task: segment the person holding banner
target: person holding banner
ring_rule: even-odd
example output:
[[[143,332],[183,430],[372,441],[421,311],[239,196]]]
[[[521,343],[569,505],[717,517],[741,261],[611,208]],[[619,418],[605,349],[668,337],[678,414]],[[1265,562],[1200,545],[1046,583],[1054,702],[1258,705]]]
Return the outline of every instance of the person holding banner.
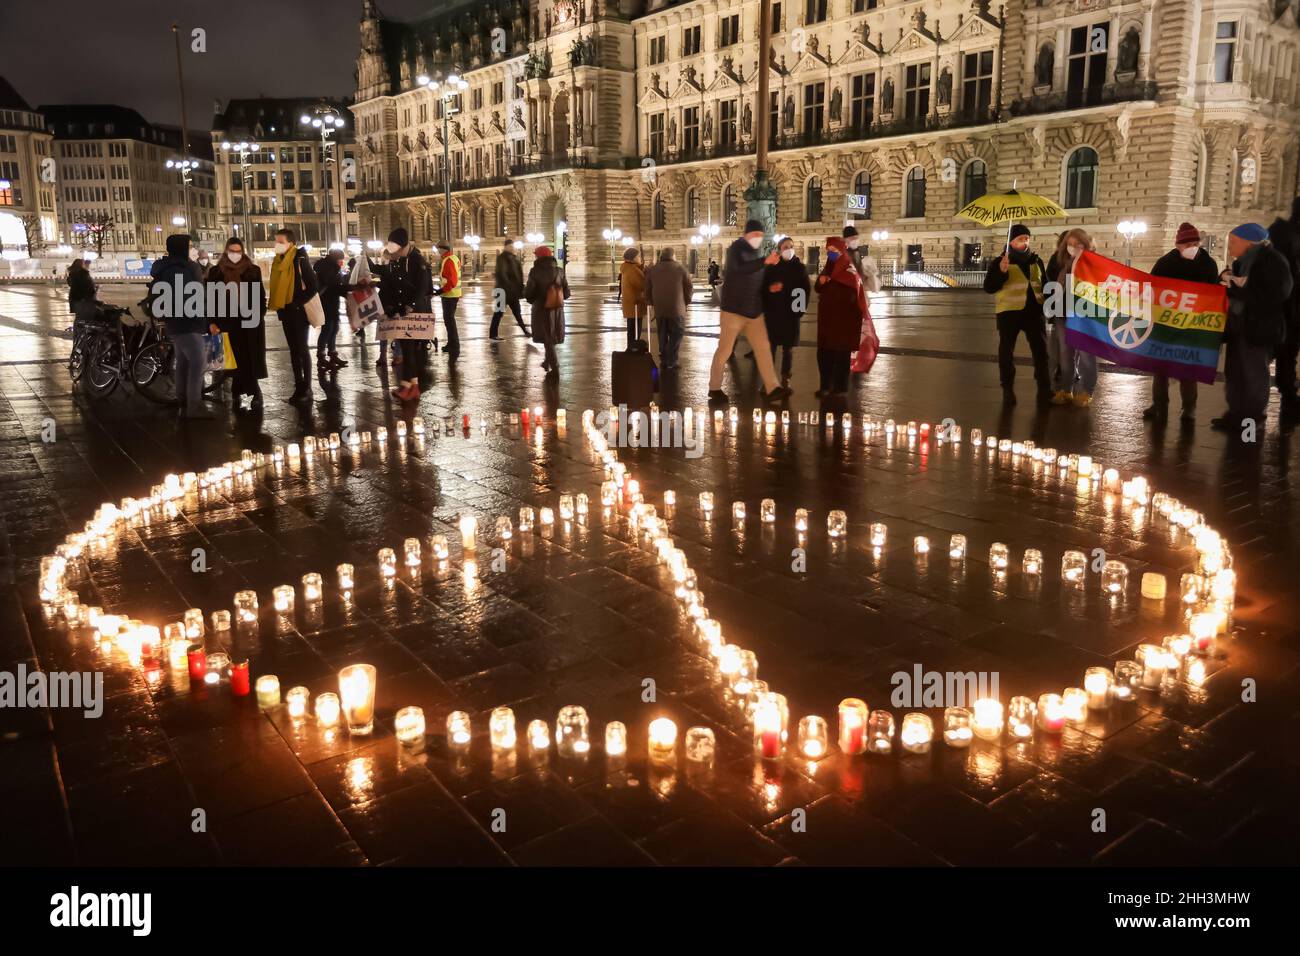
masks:
[[[390,315],[411,311],[425,314],[432,310],[432,273],[429,265],[414,243],[410,241],[406,229],[399,227],[389,235],[390,259],[388,269],[392,300],[392,309],[385,302],[385,311]],[[403,401],[413,401],[419,398],[420,393],[418,381],[421,339],[400,339],[401,379],[397,388],[393,389],[393,395]],[[390,251],[394,243],[398,248],[396,252]]]
[[[996,323],[999,337],[998,358],[1000,380],[1006,404],[1015,404],[1014,380],[1015,376],[1014,353],[1018,335],[1024,335],[1031,351],[1039,403],[1047,403],[1051,397],[1045,324],[1043,307],[1044,297],[1043,285],[1045,270],[1041,259],[1029,249],[1030,229],[1018,222],[1009,229],[1009,242],[1001,257],[991,263],[984,282],[984,291],[995,296]]]
[[[1175,238],[1175,247],[1160,258],[1151,269],[1151,276],[1211,284],[1217,283],[1219,272],[1215,259],[1201,246],[1201,233],[1192,223],[1184,222],[1179,226]],[[1144,419],[1164,422],[1168,417],[1169,394],[1169,375],[1157,370],[1152,376],[1152,404],[1142,412]],[[1197,401],[1197,382],[1193,377],[1178,379],[1182,406],[1181,421],[1190,423],[1194,421]]]
[[[1263,424],[1269,396],[1269,364],[1277,347],[1284,341],[1286,332],[1286,303],[1294,288],[1290,268],[1285,258],[1274,249],[1263,226],[1246,222],[1230,231],[1227,246],[1233,264],[1220,275],[1228,295],[1227,346],[1224,364],[1225,388],[1228,407],[1223,416],[1212,420],[1212,428],[1225,431],[1239,431],[1249,422],[1257,427]]]
[[[1061,405],[1073,403],[1081,408],[1089,405],[1096,386],[1098,374],[1096,355],[1073,348],[1067,340],[1065,316],[1053,316],[1049,354],[1055,358],[1052,369],[1053,379],[1052,404]],[[1075,262],[1084,251],[1094,251],[1094,244],[1089,233],[1079,227],[1067,231],[1058,241],[1058,246],[1047,267],[1046,276],[1048,283],[1059,283],[1063,288],[1063,296],[1052,299],[1070,304]],[[1081,388],[1078,392],[1074,391],[1076,380]]]
[[[241,411],[243,398],[249,397],[248,411],[259,411],[264,406],[259,381],[267,377],[265,328],[264,321],[266,299],[260,267],[245,254],[242,240],[236,236],[227,241],[222,255],[209,270],[206,279],[208,283],[244,283],[256,287],[252,300],[258,303],[256,316],[242,316],[230,315],[214,319],[213,323],[228,336],[235,364],[232,376],[232,401],[235,412]]]

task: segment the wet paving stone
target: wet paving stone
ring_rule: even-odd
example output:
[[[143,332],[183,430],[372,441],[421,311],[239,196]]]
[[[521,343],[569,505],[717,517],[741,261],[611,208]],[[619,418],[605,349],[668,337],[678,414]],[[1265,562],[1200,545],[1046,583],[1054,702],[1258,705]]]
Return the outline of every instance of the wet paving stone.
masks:
[[[928,358],[885,351],[846,406],[856,416],[937,422],[951,414],[968,429],[961,447],[870,437],[821,424],[753,427],[754,370],[742,357],[727,372],[740,412],[737,426],[707,424],[699,458],[675,449],[622,448],[619,455],[666,519],[726,637],[757,653],[760,678],[789,699],[791,751],[779,761],[757,761],[740,706],[726,697],[676,598],[671,576],[620,515],[600,513],[601,466],[584,443],[581,410],[609,406],[609,355],[624,335],[616,308],[580,287],[560,382],[543,380],[535,350],[519,338],[487,343],[483,290],[470,290],[463,304],[465,354],[454,370],[435,357],[420,406],[429,434],[403,443],[394,434],[415,412],[390,401],[374,348],[349,348],[350,368],[318,384],[318,403],[300,411],[276,399],[291,388],[278,328],[272,330],[266,413],[185,427],[125,389],[98,401],[68,386],[57,297],[0,291],[0,312],[33,328],[0,369],[0,667],[103,673],[104,717],[58,708],[0,708],[0,797],[6,825],[0,862],[81,864],[875,866],[1217,864],[1292,861],[1300,847],[1297,823],[1300,644],[1291,541],[1300,521],[1287,492],[1295,455],[1271,418],[1261,448],[1232,447],[1204,427],[1158,430],[1137,421],[1149,384],[1140,376],[1105,373],[1091,410],[1003,408],[992,365],[958,356],[992,349],[986,300],[961,293],[886,296],[873,301],[882,338],[927,342]],[[893,699],[901,672],[996,673],[1001,700],[1081,685],[1085,667],[1108,665],[1183,629],[1176,585],[1194,550],[1151,514],[1136,528],[1125,505],[969,443],[969,428],[1085,454],[1185,500],[1227,537],[1239,578],[1233,625],[1196,681],[1174,681],[1054,734],[912,753],[805,760],[793,753],[798,718],[820,713],[835,732],[838,701],[860,696],[873,708],[929,713],[941,734],[942,708]],[[290,687],[337,693],[339,668],[365,662],[378,668],[375,732],[359,738],[203,684],[167,667],[133,662],[45,614],[37,595],[38,562],[107,500],[143,495],[166,474],[196,470],[315,435],[386,427],[390,441],[316,456],[208,495],[202,506],[124,529],[76,584],[85,602],[163,626],[191,607],[228,610],[238,589],[259,594],[258,628],[207,636],[207,642]],[[1125,600],[1063,590],[1056,570],[1067,547],[1123,560],[1131,575]],[[683,371],[664,380],[665,408],[701,407],[717,312],[702,309],[683,347]],[[493,520],[580,491],[593,502],[587,520],[516,535],[495,569]],[[572,703],[588,710],[592,748],[584,759],[530,754],[524,728]],[[376,550],[421,538],[425,562],[388,588],[377,582]],[[325,599],[278,620],[270,589],[321,572]],[[657,716],[673,718],[680,737],[675,761],[647,760],[647,724]],[[394,715],[408,704],[423,708],[428,728],[423,750],[398,746]],[[816,410],[812,348],[797,349],[793,413]],[[685,761],[680,740],[695,725],[714,729],[717,754],[707,770]],[[513,707],[520,746],[495,753],[486,734],[490,712]],[[478,574],[468,575],[457,523],[467,513],[480,520]],[[451,747],[444,720],[453,709],[469,713],[474,736],[466,748]],[[541,405],[542,432],[479,420]],[[1137,597],[1142,571],[1166,574],[1171,597],[1158,604]],[[628,755],[606,757],[603,728],[614,719],[628,724]],[[1046,571],[1036,587],[1017,571],[1025,547],[1041,548]],[[987,557],[994,541],[1009,545],[1013,573],[995,575]],[[444,567],[429,559],[429,535],[447,535],[452,555]],[[356,588],[344,599],[334,570],[344,560],[356,565]],[[827,538],[828,510],[848,512],[848,539]],[[866,539],[871,521],[888,523],[888,543],[876,552]],[[965,563],[948,562],[950,534],[968,537]],[[795,507],[810,509],[810,531],[797,536],[791,520]],[[776,500],[776,524],[759,521],[759,500]],[[747,502],[743,532],[732,527],[731,502]],[[912,555],[918,533],[934,545],[925,562]],[[699,492],[716,495],[712,517],[700,512]],[[46,417],[58,423],[57,441],[40,440]],[[1217,408],[1218,386],[1206,389],[1201,408]],[[194,809],[205,811],[207,830],[191,829]]]

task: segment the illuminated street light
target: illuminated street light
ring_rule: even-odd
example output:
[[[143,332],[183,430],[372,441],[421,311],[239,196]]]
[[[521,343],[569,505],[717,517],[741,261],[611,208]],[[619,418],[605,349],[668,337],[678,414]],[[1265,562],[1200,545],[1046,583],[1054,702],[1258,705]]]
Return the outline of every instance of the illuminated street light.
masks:
[[[1118,223],[1117,230],[1125,240],[1126,248],[1126,254],[1125,265],[1131,265],[1132,242],[1135,237],[1144,235],[1147,231],[1147,224],[1141,220],[1124,220]]]
[[[315,116],[304,113],[300,118],[300,124],[320,130],[322,163],[325,167],[322,177],[324,183],[325,203],[324,213],[325,229],[325,242],[328,247],[333,241],[332,236],[330,171],[329,167],[334,161],[332,149],[333,143],[330,137],[336,131],[341,130],[346,126],[346,122],[338,111],[332,107],[323,106],[315,108]]]
[[[449,75],[441,82],[422,74],[416,79],[418,84],[432,92],[441,100],[442,108],[443,130],[442,140],[443,145],[444,209],[444,226],[443,235],[450,239],[452,232],[451,172],[450,157],[450,140],[449,117],[454,112],[460,112],[454,108],[455,99],[461,92],[469,87],[468,83],[454,73]]]
[[[234,152],[238,154],[241,177],[243,204],[243,215],[244,221],[242,233],[238,233],[245,242],[251,241],[251,229],[250,224],[251,204],[249,196],[249,190],[252,178],[250,155],[257,153],[261,147],[255,142],[244,140],[237,142],[222,140],[219,147],[225,152]]]
[[[192,171],[198,168],[200,164],[197,160],[192,160],[187,158],[175,157],[165,161],[166,168],[178,170],[181,179],[183,194],[184,218],[179,217],[173,218],[173,224],[179,224],[192,221],[189,193],[189,188],[192,182]]]

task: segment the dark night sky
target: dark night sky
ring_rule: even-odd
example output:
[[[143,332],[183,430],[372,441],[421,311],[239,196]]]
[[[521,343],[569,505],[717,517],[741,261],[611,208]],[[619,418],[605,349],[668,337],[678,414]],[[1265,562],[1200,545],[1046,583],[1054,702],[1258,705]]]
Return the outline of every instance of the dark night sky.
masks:
[[[30,104],[107,102],[135,108],[151,121],[179,126],[180,112],[171,22],[181,26],[188,119],[191,129],[209,129],[214,100],[256,96],[342,96],[352,94],[361,0],[15,0],[0,0],[0,72]],[[439,0],[379,0],[384,15],[401,20],[417,18],[444,6]],[[207,30],[207,53],[189,53],[188,32],[196,26]]]

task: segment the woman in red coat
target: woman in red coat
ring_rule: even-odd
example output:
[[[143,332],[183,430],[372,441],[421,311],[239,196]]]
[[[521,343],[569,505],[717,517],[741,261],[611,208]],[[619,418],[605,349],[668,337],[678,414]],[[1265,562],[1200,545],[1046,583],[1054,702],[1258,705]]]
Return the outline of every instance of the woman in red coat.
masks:
[[[819,296],[817,329],[818,339],[817,359],[820,376],[820,387],[816,397],[847,395],[848,389],[851,354],[859,348],[863,318],[867,308],[865,290],[842,237],[831,237],[826,240],[826,264],[817,278],[816,289]]]

